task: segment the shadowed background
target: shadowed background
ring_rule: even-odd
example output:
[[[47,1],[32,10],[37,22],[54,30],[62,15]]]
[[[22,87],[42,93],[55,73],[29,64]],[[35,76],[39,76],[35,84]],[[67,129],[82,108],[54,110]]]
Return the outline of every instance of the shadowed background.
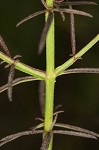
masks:
[[[18,28],[16,28],[16,24],[22,19],[30,14],[44,8],[39,0],[17,1],[8,0],[10,1],[1,0],[0,9],[0,33],[4,39],[13,57],[16,53],[22,55],[22,62],[34,67],[45,70],[45,51],[40,55],[38,55],[38,47],[39,41],[44,24],[44,15],[39,16],[25,23]],[[57,78],[55,90],[55,105],[59,104],[63,104],[63,110],[66,112],[60,115],[59,114],[58,122],[62,122],[82,127],[88,129],[92,130],[99,133],[99,75],[87,74],[75,74],[71,75],[65,75]],[[41,117],[40,109],[39,104],[39,97],[38,92],[39,82],[35,80],[34,82],[24,83],[13,88],[13,99],[12,103],[8,102],[7,93],[6,91],[0,94],[0,138],[10,134],[29,129],[32,126],[38,123],[37,121],[34,121],[35,117]],[[84,47],[87,43],[97,35],[99,28],[99,6],[76,6],[79,10],[83,10],[92,14],[95,17],[91,18],[75,15],[76,36],[77,46],[77,51]],[[55,14],[56,36],[56,57],[55,55],[56,62],[56,66],[60,65],[64,62],[70,58],[71,51],[69,27],[69,14],[66,14],[66,19],[64,23],[60,15],[61,14]],[[97,141],[88,139],[59,135],[55,135],[54,142],[54,150],[66,150],[64,149],[72,150],[88,150],[86,149],[95,150],[99,150],[99,140]],[[19,149],[26,150],[40,149],[41,141],[41,135],[32,135],[34,136],[23,137],[12,142],[0,148],[0,150],[15,150]],[[99,56],[98,43],[93,48],[84,55],[82,60],[78,60],[71,68],[80,67],[99,67]],[[9,72],[9,68],[5,70],[3,64],[0,68],[0,86],[1,86],[7,83],[7,77]],[[15,78],[26,75],[16,70],[15,74]],[[98,0],[93,1],[99,4]]]

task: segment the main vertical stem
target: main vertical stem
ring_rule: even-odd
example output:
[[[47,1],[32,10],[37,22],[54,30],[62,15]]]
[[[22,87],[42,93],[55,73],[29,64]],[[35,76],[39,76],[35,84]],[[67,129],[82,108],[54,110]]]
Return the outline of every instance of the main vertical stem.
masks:
[[[51,128],[53,120],[53,115],[54,99],[54,89],[55,81],[54,66],[55,59],[54,56],[55,43],[54,38],[54,16],[49,30],[47,35],[46,42],[46,76],[47,74],[46,83],[46,87],[45,102],[45,111],[44,126],[44,130],[47,132],[49,132]],[[53,7],[53,0],[46,0],[46,2],[49,7]],[[51,150],[52,148],[52,146],[53,136],[52,139],[48,150]],[[47,21],[48,14],[47,12],[45,18]]]
[[[49,75],[53,73],[54,71],[54,65],[55,61],[54,58],[55,60],[54,55],[55,46],[54,31],[54,24],[55,24],[54,20],[54,16],[53,15],[53,19],[49,30],[47,35],[46,42],[46,70],[48,75],[49,73]],[[46,2],[49,7],[53,7],[53,0],[46,0]],[[46,13],[45,17],[45,21],[47,21],[48,13]]]

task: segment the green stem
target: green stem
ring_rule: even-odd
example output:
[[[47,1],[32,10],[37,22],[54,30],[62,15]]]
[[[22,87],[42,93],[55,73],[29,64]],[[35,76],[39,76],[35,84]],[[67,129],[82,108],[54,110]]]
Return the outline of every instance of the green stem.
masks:
[[[93,39],[83,48],[74,56],[67,61],[63,64],[55,69],[55,73],[57,77],[58,76],[62,74],[60,73],[64,73],[62,72],[68,68],[73,64],[80,58],[82,57],[80,56],[82,56],[94,45],[99,41],[99,34]]]
[[[55,62],[54,57],[55,57],[54,54],[55,43],[54,36],[54,26],[55,22],[54,21],[54,16],[49,30],[47,35],[46,42],[46,70],[48,75],[49,75],[53,74],[54,70],[54,60]],[[48,13],[47,15],[47,12],[45,17],[47,17],[45,19],[47,20]]]
[[[55,78],[53,77],[54,78],[47,79],[46,82],[46,89],[45,104],[45,114],[44,127],[45,131],[49,132],[51,128],[53,120],[53,113],[54,99],[54,90]]]
[[[46,72],[47,76],[46,81],[46,91],[45,106],[45,130],[48,131],[50,130],[52,124],[53,118],[53,108],[54,92],[54,85],[55,81],[54,70],[54,46],[55,48],[54,44],[55,46],[54,39],[54,18],[53,18],[50,28],[47,35],[46,42]],[[46,2],[49,7],[53,7],[53,0],[46,0]],[[44,19],[48,20],[47,19],[48,14],[46,12],[46,18]]]
[[[47,133],[48,132],[52,129],[51,128],[53,120],[53,115],[54,99],[54,92],[55,78],[54,67],[55,69],[54,61],[55,63],[54,53],[55,47],[54,32],[54,16],[49,30],[47,35],[46,42],[46,71],[47,77],[45,82],[46,84],[46,88],[45,103],[45,112],[44,125],[44,129]],[[46,0],[46,2],[49,7],[53,7],[53,0]],[[50,141],[49,149],[47,150],[51,150],[52,148],[53,138],[51,138],[51,143]],[[48,15],[46,12],[46,15],[45,20],[47,20]]]
[[[17,61],[16,62],[11,58],[4,54],[5,53],[0,52],[0,57],[1,59],[9,64],[13,64],[14,63],[16,69],[21,71],[25,73],[33,76],[40,79],[44,80],[46,78],[46,74],[42,71],[31,67],[27,65]]]

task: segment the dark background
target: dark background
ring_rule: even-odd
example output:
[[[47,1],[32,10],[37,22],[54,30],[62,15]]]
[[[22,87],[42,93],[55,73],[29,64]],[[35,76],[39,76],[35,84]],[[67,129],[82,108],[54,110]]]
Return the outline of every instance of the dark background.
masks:
[[[39,16],[25,23],[18,28],[15,27],[18,22],[19,21],[30,14],[44,8],[39,0],[23,0],[19,1],[11,0],[1,0],[0,7],[0,33],[4,39],[13,57],[16,53],[22,55],[22,62],[34,67],[45,70],[45,51],[40,55],[37,54],[37,51],[40,37],[44,24],[44,15]],[[92,130],[99,133],[99,75],[89,74],[74,74],[72,75],[65,75],[58,78],[57,79],[55,90],[55,105],[62,104],[65,112],[58,117],[58,122],[61,122],[78,126],[88,129]],[[29,129],[32,126],[38,123],[35,119],[35,117],[41,117],[40,109],[39,104],[39,98],[38,91],[39,81],[35,81],[33,82],[25,83],[14,87],[13,92],[13,101],[11,104],[8,100],[6,91],[0,94],[0,138],[10,134]],[[77,51],[84,47],[87,43],[97,35],[99,27],[99,6],[82,6],[78,7],[73,7],[90,13],[95,17],[91,18],[76,15],[75,18],[76,33],[77,47]],[[71,50],[70,42],[69,25],[69,16],[67,13],[65,22],[62,22],[62,17],[61,19],[60,14],[55,14],[56,24],[56,66],[60,65],[64,62],[70,58]],[[88,150],[86,149],[95,150],[99,150],[99,139],[98,141],[76,137],[65,136],[61,135],[60,137],[59,135],[54,138],[54,150],[66,150],[64,149],[72,150]],[[0,150],[27,150],[40,149],[41,141],[41,137],[42,136],[38,135],[33,136],[23,137],[7,144],[0,148]],[[99,67],[99,55],[98,44],[96,44],[84,55],[82,60],[78,60],[71,68],[80,67]],[[10,69],[5,69],[3,64],[0,68],[0,86],[1,86],[7,83],[7,77]],[[22,76],[26,75],[16,70],[15,78]],[[93,1],[99,4],[98,0]]]

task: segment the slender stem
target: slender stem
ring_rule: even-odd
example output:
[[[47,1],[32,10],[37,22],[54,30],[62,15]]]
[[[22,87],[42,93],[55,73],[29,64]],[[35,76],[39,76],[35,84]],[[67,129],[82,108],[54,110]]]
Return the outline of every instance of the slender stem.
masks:
[[[45,128],[44,127],[45,131],[49,132],[51,128],[53,120],[53,113],[54,99],[54,90],[55,78],[53,77],[54,78],[47,79],[46,82],[46,89],[45,104],[45,117],[44,126]]]
[[[54,89],[55,81],[54,66],[55,68],[54,63],[55,62],[54,58],[55,60],[54,55],[55,44],[54,35],[54,17],[53,15],[53,19],[47,35],[46,42],[46,72],[47,76],[46,81],[46,87],[45,102],[45,114],[44,125],[44,129],[47,133],[48,132],[52,129],[51,128],[53,120],[53,115],[54,99]],[[53,0],[46,0],[46,2],[48,6],[49,7],[53,7]],[[48,150],[52,150],[53,137],[52,136],[51,140]],[[47,22],[48,13],[46,13],[45,19]]]
[[[14,64],[14,66],[16,69],[21,71],[25,73],[33,76],[37,78],[45,79],[46,78],[46,74],[42,71],[31,67],[27,65],[17,61],[15,63],[15,60],[14,60],[8,56],[1,52],[0,53],[0,58],[4,61],[9,64]]]
[[[62,73],[63,73],[63,71],[70,67],[72,65],[80,58],[82,57],[80,56],[82,56],[94,45],[99,41],[99,34],[93,39],[83,48],[75,55],[63,64],[55,69],[55,73],[57,77],[58,76]]]
[[[54,89],[54,84],[55,80],[54,73],[54,16],[53,19],[47,35],[46,42],[46,72],[47,76],[46,83],[46,91],[45,106],[45,130],[48,131],[50,130],[52,124],[53,118],[53,105]],[[50,7],[54,6],[53,5],[53,0],[46,0],[47,5]],[[48,14],[46,13],[45,19],[47,20],[47,18]]]
[[[54,23],[55,25],[54,19],[54,15],[53,18],[51,25],[49,29],[47,38],[46,39],[46,70],[48,75],[51,75],[54,71],[54,60],[55,62],[54,57],[54,50],[55,46],[54,33]],[[47,20],[48,13],[47,12],[45,17],[47,17],[45,19]]]

